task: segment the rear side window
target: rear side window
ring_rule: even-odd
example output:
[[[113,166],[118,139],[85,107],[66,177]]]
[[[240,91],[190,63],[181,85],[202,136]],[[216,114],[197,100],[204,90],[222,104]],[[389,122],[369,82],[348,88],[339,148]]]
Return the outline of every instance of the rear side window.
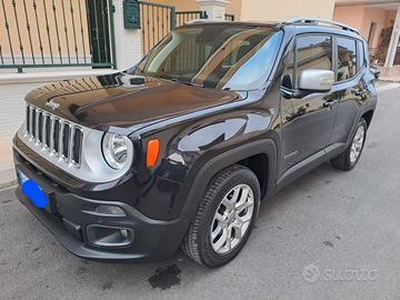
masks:
[[[336,39],[337,43],[338,55],[337,77],[336,79],[338,82],[350,79],[356,75],[357,71],[357,60],[356,41],[353,39],[338,37]]]

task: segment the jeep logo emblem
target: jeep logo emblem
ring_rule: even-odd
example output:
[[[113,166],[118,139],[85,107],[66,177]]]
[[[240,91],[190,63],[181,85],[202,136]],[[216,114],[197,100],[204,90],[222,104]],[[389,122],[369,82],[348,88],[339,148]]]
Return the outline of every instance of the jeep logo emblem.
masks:
[[[46,106],[47,106],[51,108],[53,110],[54,110],[60,107],[60,104],[55,102],[54,101],[54,100],[52,100],[48,102],[47,101]]]

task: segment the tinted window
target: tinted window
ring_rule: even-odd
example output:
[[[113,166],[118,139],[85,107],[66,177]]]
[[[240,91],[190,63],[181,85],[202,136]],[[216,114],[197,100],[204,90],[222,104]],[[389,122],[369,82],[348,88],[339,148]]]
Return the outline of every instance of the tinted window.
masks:
[[[352,39],[344,38],[337,38],[338,58],[337,81],[341,81],[349,79],[353,77],[357,72],[357,60],[356,45],[356,41]]]
[[[283,33],[274,29],[263,28],[254,26],[210,25],[192,26],[178,28],[172,32],[146,56],[132,72],[138,75],[144,75],[194,83],[212,88],[246,90],[259,88],[267,79],[272,69],[279,48]]]
[[[327,36],[316,35],[314,36],[309,35],[298,37],[296,41],[296,50],[290,53],[287,61],[285,70],[282,79],[282,86],[289,89],[293,89],[297,88],[299,74],[306,69],[313,69],[332,70],[332,46],[331,37]]]
[[[331,37],[327,36],[310,36],[302,36],[297,39],[297,74],[299,74],[304,70],[309,69],[313,69],[332,70],[332,44]]]
[[[294,51],[292,50],[289,55],[287,59],[286,66],[285,70],[282,77],[282,86],[288,89],[293,89],[295,88],[294,81]]]
[[[364,47],[364,43],[361,41],[357,41],[358,46],[359,60],[358,65],[360,70],[363,66],[367,65],[366,64],[366,59]]]

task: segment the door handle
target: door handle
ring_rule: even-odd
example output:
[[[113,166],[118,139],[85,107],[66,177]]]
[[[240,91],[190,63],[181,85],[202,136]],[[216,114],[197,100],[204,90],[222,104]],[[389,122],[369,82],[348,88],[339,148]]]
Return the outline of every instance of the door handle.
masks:
[[[337,99],[329,99],[323,103],[322,106],[326,108],[331,107],[333,106],[339,102]]]

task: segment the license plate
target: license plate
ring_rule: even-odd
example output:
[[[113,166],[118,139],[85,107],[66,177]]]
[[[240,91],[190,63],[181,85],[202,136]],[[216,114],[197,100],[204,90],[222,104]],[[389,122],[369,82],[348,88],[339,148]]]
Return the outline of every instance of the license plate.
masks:
[[[50,204],[46,195],[35,181],[26,176],[25,174],[20,171],[18,171],[18,180],[21,185],[23,194],[38,208],[40,209],[44,209]]]

